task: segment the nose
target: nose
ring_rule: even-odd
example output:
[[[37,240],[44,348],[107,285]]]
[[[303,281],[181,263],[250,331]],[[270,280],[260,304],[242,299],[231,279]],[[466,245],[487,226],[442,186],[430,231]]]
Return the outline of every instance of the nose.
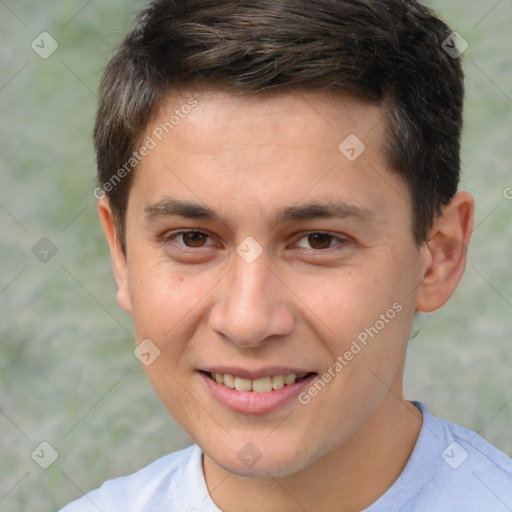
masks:
[[[236,257],[233,269],[220,284],[217,290],[216,300],[210,312],[209,325],[212,330],[241,348],[255,348],[271,337],[286,335],[293,331],[295,319],[290,298],[290,292],[286,287],[267,265],[267,260],[263,256],[251,263],[245,262],[242,258]]]

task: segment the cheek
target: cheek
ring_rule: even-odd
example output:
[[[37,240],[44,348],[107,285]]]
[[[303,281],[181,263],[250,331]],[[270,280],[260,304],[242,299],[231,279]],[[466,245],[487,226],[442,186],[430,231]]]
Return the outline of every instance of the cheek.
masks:
[[[393,293],[388,282],[367,267],[359,269],[336,269],[323,276],[313,275],[309,276],[299,275],[289,285],[300,299],[313,322],[322,325],[339,339],[346,339],[355,335],[374,321],[393,304]]]
[[[304,305],[304,314],[324,342],[333,361],[346,354],[349,363],[347,367],[373,366],[377,368],[394,366],[401,357],[411,329],[413,310],[410,305],[411,299],[406,297],[410,292],[412,278],[390,266],[382,264],[378,266],[334,271],[327,278],[318,280],[317,276],[306,277],[302,276],[293,283],[294,289]],[[358,360],[358,365],[351,362]]]
[[[131,301],[133,308],[133,318],[137,340],[148,338],[158,341],[173,337],[172,332],[185,316],[191,313],[205,293],[203,283],[196,279],[185,279],[181,275],[145,267],[139,268],[130,268],[130,279],[129,286]]]

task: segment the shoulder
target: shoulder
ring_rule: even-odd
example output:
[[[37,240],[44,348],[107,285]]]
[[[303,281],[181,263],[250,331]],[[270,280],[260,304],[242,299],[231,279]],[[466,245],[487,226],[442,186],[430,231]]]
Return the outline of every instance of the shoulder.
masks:
[[[418,404],[423,413],[424,421],[424,428],[428,430],[427,435],[431,444],[440,448],[444,447],[440,454],[441,459],[446,467],[452,470],[448,474],[454,474],[459,469],[470,470],[474,472],[479,470],[487,472],[495,476],[498,480],[503,478],[509,482],[512,477],[512,459],[483,438],[477,433],[464,427],[439,418],[433,417],[422,404]]]
[[[453,423],[430,416],[434,433],[438,434],[440,443],[433,441],[442,462],[438,476],[439,486],[447,496],[455,494],[461,499],[471,504],[472,508],[466,510],[509,510],[512,506],[512,459],[492,445],[475,432]]]
[[[166,455],[133,474],[105,481],[100,488],[90,492],[63,508],[60,512],[97,512],[98,508],[104,512],[116,512],[120,510],[127,512],[141,512],[147,510],[154,512],[171,510],[178,506],[185,511],[195,509],[194,501],[199,498],[203,501],[208,495],[202,472],[201,450],[194,445],[183,450]],[[210,511],[207,499],[205,504],[198,510]]]
[[[493,511],[510,511],[512,507],[512,459],[485,440],[477,433],[454,423],[432,416],[422,403],[414,403],[423,414],[423,425],[415,447],[407,464],[397,481],[378,501],[368,508],[368,512],[375,512],[387,509],[391,504],[404,512],[431,510],[448,510],[452,512]]]

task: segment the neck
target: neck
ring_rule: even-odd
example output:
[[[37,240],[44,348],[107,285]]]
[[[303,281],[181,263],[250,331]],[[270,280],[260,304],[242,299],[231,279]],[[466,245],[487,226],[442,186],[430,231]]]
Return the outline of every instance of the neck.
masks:
[[[253,512],[262,510],[286,512],[294,512],[302,509],[320,512],[335,510],[339,512],[361,510],[368,507],[390,488],[402,472],[412,452],[422,425],[421,411],[390,389],[373,412],[354,436],[347,442],[313,464],[296,473],[278,478],[245,478],[226,472],[205,454],[203,464],[207,486],[212,498],[219,508],[225,512]]]

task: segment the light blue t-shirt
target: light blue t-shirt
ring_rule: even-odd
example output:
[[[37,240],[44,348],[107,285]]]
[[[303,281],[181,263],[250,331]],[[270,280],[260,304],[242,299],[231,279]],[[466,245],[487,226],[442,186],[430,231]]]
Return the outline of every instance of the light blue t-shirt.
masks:
[[[510,512],[512,508],[512,460],[474,432],[457,425],[430,415],[422,403],[413,402],[423,413],[423,424],[412,454],[403,471],[392,487],[365,511],[367,512]],[[63,508],[60,512],[182,512],[221,512],[209,496],[202,469],[202,452],[198,446],[194,445],[186,449],[162,457],[134,474],[106,481],[102,486]]]

